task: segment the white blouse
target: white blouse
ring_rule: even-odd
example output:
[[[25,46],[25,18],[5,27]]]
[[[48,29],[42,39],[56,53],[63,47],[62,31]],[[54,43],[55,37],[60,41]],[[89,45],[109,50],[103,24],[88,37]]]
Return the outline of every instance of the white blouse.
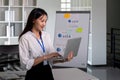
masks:
[[[51,42],[50,36],[47,32],[43,31],[42,32],[42,38],[45,48],[45,53],[43,53],[43,51],[38,42],[33,32],[29,31],[22,36],[21,37],[19,41],[19,53],[21,65],[22,67],[28,70],[32,68],[30,67],[32,67],[34,63],[34,59],[38,57],[45,55],[43,54],[48,54],[54,52],[55,52],[55,50],[52,43]]]

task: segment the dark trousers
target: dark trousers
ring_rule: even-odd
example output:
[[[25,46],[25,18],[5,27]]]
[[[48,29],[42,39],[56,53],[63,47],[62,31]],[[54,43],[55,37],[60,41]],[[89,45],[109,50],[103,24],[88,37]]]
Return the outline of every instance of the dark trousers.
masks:
[[[43,65],[43,62],[33,67],[29,70],[27,72],[25,78],[25,80],[54,80],[51,68],[49,64],[47,65]]]

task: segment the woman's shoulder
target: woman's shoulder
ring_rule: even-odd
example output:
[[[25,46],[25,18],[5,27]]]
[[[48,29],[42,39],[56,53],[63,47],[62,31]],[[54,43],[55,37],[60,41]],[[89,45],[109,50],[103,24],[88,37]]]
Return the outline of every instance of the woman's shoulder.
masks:
[[[32,33],[33,32],[29,31],[27,32],[21,36],[21,39],[29,39],[31,37]]]

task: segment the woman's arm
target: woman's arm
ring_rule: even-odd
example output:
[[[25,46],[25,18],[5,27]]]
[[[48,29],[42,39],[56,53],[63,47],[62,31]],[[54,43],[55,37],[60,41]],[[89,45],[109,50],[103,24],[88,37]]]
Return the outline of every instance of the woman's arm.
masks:
[[[59,55],[59,54],[55,52],[48,54],[41,57],[36,58],[34,61],[33,67],[34,66],[44,61],[44,60],[48,60],[54,57],[60,56]]]
[[[43,57],[39,57],[34,60],[34,62],[33,66],[35,66],[40,63],[44,61],[45,60],[44,55]]]
[[[21,65],[22,67],[28,70],[32,68],[30,67],[32,67],[34,63],[34,59],[31,59],[29,53],[29,44],[27,38],[26,40],[26,36],[22,36],[19,41],[19,54]]]

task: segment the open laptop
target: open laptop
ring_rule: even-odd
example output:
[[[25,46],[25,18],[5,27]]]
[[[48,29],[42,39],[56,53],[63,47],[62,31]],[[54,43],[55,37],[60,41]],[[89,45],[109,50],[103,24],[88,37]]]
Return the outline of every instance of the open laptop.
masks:
[[[73,57],[76,57],[78,53],[79,48],[81,40],[81,37],[77,38],[68,39],[64,52],[64,55],[61,57],[57,58],[57,60],[60,59],[66,59],[68,56],[69,52],[73,51],[71,52],[73,52]]]

